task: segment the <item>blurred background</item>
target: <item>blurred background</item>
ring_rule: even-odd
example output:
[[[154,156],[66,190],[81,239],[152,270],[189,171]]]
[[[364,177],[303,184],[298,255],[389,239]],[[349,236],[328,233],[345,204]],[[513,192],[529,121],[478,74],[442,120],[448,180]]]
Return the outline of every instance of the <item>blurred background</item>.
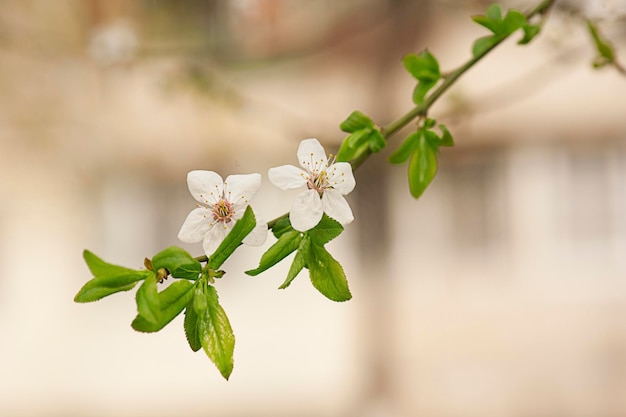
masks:
[[[356,172],[357,188],[348,198],[357,219],[329,248],[346,270],[354,298],[346,304],[324,300],[303,272],[287,290],[276,290],[286,275],[288,262],[257,277],[246,276],[273,239],[261,248],[242,248],[225,266],[228,275],[216,285],[236,335],[235,369],[229,382],[224,381],[205,355],[189,350],[180,317],[158,334],[137,334],[129,325],[136,312],[133,291],[87,305],[73,304],[74,293],[91,277],[80,255],[85,247],[111,262],[140,269],[143,258],[175,243],[179,227],[194,204],[185,184],[187,171],[206,168],[223,174],[262,172],[265,184],[253,204],[259,214],[269,220],[287,211],[295,194],[279,191],[267,181],[267,168],[295,162],[299,140],[316,136],[332,153],[344,137],[337,125],[357,108],[383,126],[410,110],[413,81],[400,65],[403,55],[429,47],[447,72],[469,59],[472,40],[487,33],[468,18],[485,10],[487,2],[454,0],[133,0],[4,0],[0,14],[0,416],[234,416],[613,417],[626,415],[626,79],[612,69],[592,70],[593,48],[576,9],[598,15],[619,53],[626,57],[623,1],[569,2],[551,15],[540,38],[524,48],[508,41],[472,70],[432,109],[432,115],[450,128],[458,146],[441,151],[439,176],[419,201],[409,197],[405,167],[389,167],[384,158],[400,143],[400,135]],[[181,245],[199,256],[201,245]],[[525,11],[533,2],[511,3]]]

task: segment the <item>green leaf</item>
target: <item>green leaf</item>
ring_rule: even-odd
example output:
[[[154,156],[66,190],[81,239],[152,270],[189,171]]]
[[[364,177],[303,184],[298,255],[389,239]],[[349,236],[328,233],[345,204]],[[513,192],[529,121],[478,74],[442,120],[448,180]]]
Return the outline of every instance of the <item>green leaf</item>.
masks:
[[[344,139],[336,157],[337,162],[348,162],[355,158],[359,155],[367,150],[369,146],[368,143],[364,143],[357,147],[352,147],[350,144],[350,135]]]
[[[185,334],[188,342],[192,351],[196,352],[202,348],[198,331],[198,315],[195,311],[191,301],[187,306],[185,310],[184,325]]]
[[[450,146],[448,147],[454,146],[454,141],[452,136],[446,126],[440,123],[439,128],[442,132],[442,135],[439,144],[439,146]]]
[[[610,42],[603,38],[600,33],[595,23],[588,19],[586,20],[587,27],[593,41],[599,57],[603,58],[608,62],[606,63],[611,63],[615,61],[615,52],[613,47]]]
[[[415,87],[413,92],[412,99],[415,104],[421,104],[424,100],[428,91],[436,85],[437,81],[420,81]]]
[[[193,296],[193,290],[194,285],[188,281],[181,280],[174,282],[158,294],[160,308],[159,319],[157,323],[152,323],[144,318],[143,316],[139,315],[134,319],[131,325],[135,330],[143,332],[156,332],[160,330],[172,321],[175,317],[179,315],[190,302]]]
[[[321,220],[314,228],[307,231],[306,234],[310,237],[311,241],[319,245],[323,245],[329,242],[341,234],[344,229],[340,223],[333,219],[328,216],[324,213]]]
[[[172,246],[160,252],[153,257],[152,260],[153,269],[156,271],[162,268],[167,269],[172,276],[176,278],[190,279],[194,280],[197,279],[202,269],[201,263],[193,258],[189,253],[180,247]]]
[[[277,239],[281,236],[286,233],[294,230],[292,226],[291,225],[290,220],[288,216],[286,216],[281,218],[273,225],[272,232]]]
[[[368,143],[368,137],[371,133],[374,128],[362,128],[364,129],[357,130],[348,136],[346,140],[351,148],[357,148],[364,144]]]
[[[436,174],[437,170],[437,161],[436,150],[428,142],[424,134],[422,135],[409,163],[408,176],[410,192],[414,198],[419,198],[432,181]]]
[[[82,303],[95,301],[115,293],[122,291],[127,291],[133,288],[137,282],[146,278],[151,275],[155,275],[151,271],[143,270],[135,270],[108,263],[104,261],[88,250],[84,250],[83,256],[88,266],[95,277],[82,286],[73,301]]]
[[[486,13],[486,17],[490,20],[495,21],[502,21],[502,13],[500,5],[496,3],[493,3],[488,6]]]
[[[520,12],[516,10],[509,10],[506,16],[503,21],[503,35],[509,35],[521,28],[523,28],[527,24],[527,20],[525,15]]]
[[[496,34],[500,33],[502,23],[499,21],[494,21],[483,15],[472,16],[472,20],[478,24],[486,28],[492,32],[492,33]]]
[[[259,265],[256,269],[246,271],[246,274],[253,276],[257,275],[275,265],[298,248],[302,239],[302,233],[294,230],[295,231],[288,232],[284,234],[262,255]]]
[[[307,263],[312,284],[318,291],[331,300],[340,302],[349,300],[351,297],[346,277],[342,267],[327,251],[323,246],[311,243],[309,246]]]
[[[421,129],[409,135],[395,152],[389,156],[388,161],[393,164],[402,164],[407,161],[418,145],[419,139],[423,132]]]
[[[288,287],[293,280],[306,265],[307,260],[309,255],[308,255],[310,243],[310,239],[308,235],[305,235],[301,241],[296,255],[293,260],[288,273],[287,277],[279,289],[284,289]]]
[[[523,27],[524,37],[517,43],[521,45],[528,44],[536,36],[540,33],[541,27],[542,26],[536,25],[528,24]]]
[[[349,133],[353,133],[357,131],[361,130],[365,128],[374,128],[374,124],[372,120],[366,115],[359,111],[353,111],[348,117],[347,119],[343,121],[340,125],[340,129],[345,132]]]
[[[243,240],[254,228],[256,224],[256,220],[253,212],[250,206],[247,206],[244,215],[238,220],[224,240],[216,250],[209,258],[209,265],[211,269],[216,270],[229,258],[239,246]]]
[[[403,59],[403,64],[408,72],[416,79],[421,82],[437,82],[441,77],[439,65],[436,59],[428,50],[424,50],[419,55],[411,54],[406,55]]]
[[[136,294],[136,300],[138,311],[138,315],[142,317],[151,324],[158,325],[160,318],[160,306],[156,281],[156,274],[152,274],[145,279]]]
[[[228,379],[233,369],[234,364],[233,359],[235,339],[230,323],[223,309],[219,304],[217,292],[213,286],[208,286],[205,293],[208,307],[202,315],[198,317],[197,327],[197,331],[200,342],[207,355],[216,366],[224,378]]]
[[[482,37],[475,40],[473,44],[472,51],[473,56],[476,57],[484,54],[496,44],[497,44],[498,40],[493,34],[488,36]]]
[[[381,132],[377,129],[373,129],[368,136],[368,142],[369,148],[373,151],[371,152],[377,153],[381,150],[386,146],[387,142]]]

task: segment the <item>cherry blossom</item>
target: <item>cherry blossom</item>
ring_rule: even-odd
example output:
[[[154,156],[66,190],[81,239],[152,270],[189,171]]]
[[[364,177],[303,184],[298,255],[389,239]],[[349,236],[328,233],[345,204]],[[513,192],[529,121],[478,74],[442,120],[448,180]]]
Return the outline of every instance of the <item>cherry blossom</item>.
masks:
[[[292,165],[287,165],[271,168],[268,173],[270,181],[278,187],[284,190],[302,188],[303,190],[296,198],[293,203],[289,215],[292,226],[298,231],[306,231],[316,226],[322,218],[323,212],[343,225],[351,222],[354,218],[349,205],[344,196],[350,193],[356,185],[351,166],[348,162],[335,162],[328,159],[324,149],[316,138],[301,140],[297,153],[297,158],[302,169]]]

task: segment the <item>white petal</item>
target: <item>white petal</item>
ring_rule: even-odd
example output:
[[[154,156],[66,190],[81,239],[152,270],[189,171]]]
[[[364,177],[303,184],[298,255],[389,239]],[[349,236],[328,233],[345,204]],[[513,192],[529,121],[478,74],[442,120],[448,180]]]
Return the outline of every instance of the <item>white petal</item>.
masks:
[[[188,243],[193,243],[201,241],[209,230],[211,221],[211,211],[204,207],[200,207],[191,211],[184,222],[178,234],[178,238],[182,241]]]
[[[238,211],[245,208],[258,191],[261,185],[261,175],[257,173],[252,174],[240,175],[231,175],[227,177],[224,183],[224,190],[226,199],[235,205],[235,210]]]
[[[322,203],[325,213],[330,217],[336,220],[343,225],[347,224],[353,221],[354,219],[352,212],[348,203],[344,197],[338,192],[332,189],[327,189],[322,196]]]
[[[268,233],[268,229],[267,222],[257,216],[257,222],[255,228],[244,238],[243,243],[247,245],[254,246],[259,246],[265,243]]]
[[[326,169],[328,163],[325,150],[316,138],[308,139],[302,140],[299,146],[297,153],[298,160],[301,166],[309,172],[319,172]]]
[[[223,191],[223,181],[220,175],[212,171],[195,170],[188,173],[187,178],[187,182],[189,190],[192,196],[199,202],[206,205],[212,204],[216,202],[221,198]]]
[[[268,176],[271,182],[280,189],[285,190],[299,188],[306,185],[308,174],[303,170],[292,165],[285,165],[277,167],[271,168],[268,171]]]
[[[231,224],[234,222],[226,223],[218,222],[211,228],[205,236],[203,242],[203,247],[204,251],[207,256],[211,256],[222,242],[226,236],[232,228]]]
[[[318,224],[322,217],[323,212],[322,203],[316,190],[307,190],[297,196],[292,205],[291,210],[289,215],[291,223],[294,229],[303,232],[312,228]]]
[[[327,171],[329,184],[338,192],[343,195],[350,193],[354,188],[356,184],[351,165],[346,162],[339,162],[330,166]]]

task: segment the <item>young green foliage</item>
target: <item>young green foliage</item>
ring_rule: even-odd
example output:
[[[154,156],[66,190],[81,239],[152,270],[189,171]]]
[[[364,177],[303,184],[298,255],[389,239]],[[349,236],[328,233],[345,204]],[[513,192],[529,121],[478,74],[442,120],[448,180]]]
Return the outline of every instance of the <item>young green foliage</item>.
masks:
[[[259,265],[256,269],[245,271],[249,275],[257,275],[272,267],[295,251],[296,253],[285,280],[279,288],[283,289],[288,287],[302,269],[308,268],[313,285],[325,296],[334,301],[344,301],[350,299],[351,297],[344,271],[339,264],[325,249],[324,245],[341,234],[344,229],[340,223],[324,214],[320,222],[314,228],[304,232],[299,232],[283,224],[283,231],[276,243],[269,248],[263,255]]]
[[[596,24],[587,18],[586,22],[587,28],[596,49],[597,55],[593,62],[593,68],[601,68],[610,65],[615,65],[619,70],[619,65],[616,60],[616,55],[614,47],[609,41],[602,36]]]
[[[195,259],[186,251],[180,247],[172,246],[160,252],[151,259],[153,270],[157,271],[162,268],[166,269],[172,277],[193,280],[197,279],[202,269],[201,263]]]
[[[346,162],[352,160],[363,152],[368,149],[375,153],[383,149],[386,145],[386,141],[380,130],[368,116],[358,111],[354,111],[340,125],[341,130],[350,134],[343,142],[337,155],[337,162]]]
[[[76,295],[73,301],[81,303],[96,301],[109,295],[122,291],[127,291],[133,288],[137,282],[154,275],[153,272],[146,270],[135,270],[108,263],[104,261],[88,250],[83,251],[83,257],[94,277],[83,286]]]
[[[438,83],[441,78],[440,68],[437,60],[428,50],[424,50],[419,55],[411,54],[406,55],[403,59],[403,64],[405,68],[418,82],[413,92],[413,100],[415,104],[421,104],[429,91]]]
[[[256,225],[256,219],[250,206],[247,206],[244,215],[238,220],[229,233],[212,255],[209,258],[209,265],[211,269],[218,270],[223,263],[227,260],[241,244],[244,238],[253,230]]]
[[[492,34],[477,39],[473,44],[472,49],[472,53],[474,57],[482,55],[502,40],[521,28],[525,34],[518,44],[528,44],[540,31],[540,26],[536,25],[530,24],[524,14],[511,8],[504,17],[502,11],[499,5],[494,3],[490,5],[484,15],[473,16],[471,20],[488,29]]]
[[[193,296],[193,292],[194,284],[188,281],[182,280],[174,282],[162,291],[158,293],[158,300],[155,304],[159,305],[156,315],[159,318],[155,321],[150,320],[140,313],[133,321],[130,325],[136,330],[142,332],[156,332],[160,330],[172,321],[177,316],[182,312],[189,303]]]
[[[234,364],[233,356],[234,354],[235,338],[228,318],[225,312],[219,303],[217,292],[213,286],[205,286],[205,294],[207,301],[207,307],[202,314],[198,316],[197,331],[200,342],[206,354],[216,366],[222,375],[227,380],[232,372]]]
[[[432,119],[426,119],[421,127],[415,132],[409,135],[396,151],[389,158],[389,162],[395,164],[403,164],[410,158],[408,169],[409,190],[414,198],[419,198],[434,178],[436,174],[438,165],[437,158],[439,147],[444,146],[453,146],[454,142],[452,137],[445,125],[438,125],[442,135],[439,135],[431,129],[436,122]]]

